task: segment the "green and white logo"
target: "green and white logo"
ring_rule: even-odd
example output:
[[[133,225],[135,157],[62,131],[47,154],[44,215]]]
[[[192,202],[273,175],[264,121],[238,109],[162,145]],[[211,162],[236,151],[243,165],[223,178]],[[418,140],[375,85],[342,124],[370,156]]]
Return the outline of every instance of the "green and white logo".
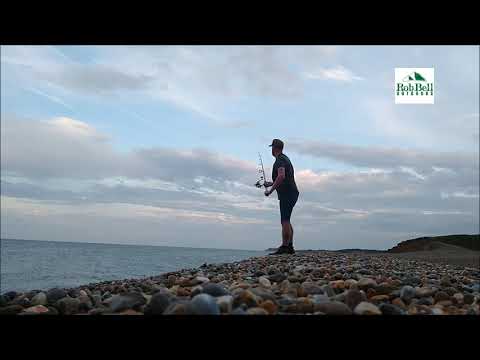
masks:
[[[395,68],[395,104],[434,104],[434,68]]]

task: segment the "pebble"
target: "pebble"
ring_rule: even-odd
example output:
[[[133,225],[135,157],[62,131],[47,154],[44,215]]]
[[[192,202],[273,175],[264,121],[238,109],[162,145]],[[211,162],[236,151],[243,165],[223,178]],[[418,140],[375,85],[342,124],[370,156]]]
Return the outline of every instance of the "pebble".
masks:
[[[163,313],[171,303],[175,300],[175,296],[167,289],[162,289],[153,294],[144,312],[149,315],[159,315]]]
[[[117,314],[119,315],[145,315],[141,312],[140,312],[130,309],[128,309],[123,311],[119,313]]]
[[[221,296],[216,298],[217,306],[218,304],[221,313],[227,313],[227,314],[232,312],[233,304],[233,296],[229,295],[224,295],[226,296]]]
[[[267,300],[276,301],[275,296],[270,290],[259,287],[254,288],[250,289],[251,292],[259,298],[263,300]]]
[[[435,291],[434,289],[427,287],[423,287],[421,288],[417,288],[416,291],[416,297],[430,297],[434,295]]]
[[[301,286],[304,294],[307,295],[313,295],[320,294],[324,294],[324,292],[321,287],[312,282],[304,282]]]
[[[261,286],[265,288],[269,288],[271,287],[271,283],[269,279],[263,276],[262,275],[259,279],[258,277],[258,281]]]
[[[314,310],[315,312],[319,311],[327,315],[351,315],[352,313],[351,309],[345,304],[341,302],[333,301],[331,302],[327,302],[315,303],[314,306]]]
[[[361,302],[356,306],[354,310],[354,314],[359,315],[382,315],[382,313],[379,308],[375,305],[371,303],[367,302]]]
[[[335,296],[335,292],[332,288],[331,286],[327,285],[323,285],[321,288],[321,289],[327,296],[331,297]]]
[[[191,307],[193,314],[202,315],[216,315],[220,314],[220,309],[214,297],[210,295],[206,294],[199,294],[194,297],[191,301]]]
[[[469,305],[473,303],[475,299],[474,295],[473,295],[469,293],[465,293],[464,296],[464,303]]]
[[[400,292],[400,296],[402,300],[408,303],[414,298],[416,294],[416,290],[411,286],[409,285],[405,285],[407,286],[403,286]]]
[[[270,300],[265,300],[267,301],[263,301],[259,306],[260,307],[267,311],[267,313],[272,315],[277,313],[278,309],[278,307],[274,302]]]
[[[48,313],[49,311],[50,310],[46,307],[42,305],[37,305],[24,309],[23,312],[26,313],[37,314]]]
[[[123,310],[130,309],[134,309],[146,303],[146,300],[141,294],[132,292],[133,293],[127,293],[119,295],[114,295],[110,302],[110,309],[114,312],[119,312]]]
[[[367,290],[369,288],[375,288],[377,285],[376,281],[370,278],[361,278],[358,282],[357,284],[359,288],[363,290]]]
[[[58,288],[54,288],[49,290],[48,290],[46,294],[48,303],[52,304],[61,299],[66,297],[67,295],[67,293],[63,290]]]
[[[260,307],[252,307],[254,308],[249,308],[246,313],[249,315],[268,315],[269,313],[264,309]]]
[[[208,283],[202,286],[203,293],[216,297],[222,296],[229,295],[229,293],[225,288],[225,287],[216,283]]]
[[[343,290],[345,287],[345,282],[342,280],[337,280],[335,281],[331,281],[329,285],[334,289],[338,289]]]
[[[457,293],[453,295],[453,299],[455,299],[456,303],[461,304],[465,303],[464,302],[464,295],[461,293]]]
[[[8,301],[6,302],[14,300],[18,295],[18,293],[14,291],[10,291],[5,293],[4,292],[3,297]]]
[[[405,313],[404,309],[400,307],[393,304],[385,303],[383,303],[379,305],[379,308],[382,314],[385,315],[404,315]]]
[[[246,304],[248,308],[249,307],[254,307],[258,306],[258,301],[257,296],[254,295],[251,291],[242,289],[242,290],[235,295],[234,294],[234,299],[233,304],[234,308],[241,305],[242,304]]]
[[[438,291],[435,295],[434,298],[435,302],[438,302],[448,300],[450,299],[450,297],[446,292],[442,291]]]
[[[271,282],[281,283],[283,281],[287,278],[284,274],[278,272],[271,275],[268,277]]]
[[[47,305],[47,297],[45,293],[43,292],[38,292],[31,300],[31,305],[35,306],[38,305]]]
[[[58,310],[61,315],[71,315],[77,313],[79,309],[80,301],[76,298],[72,298],[67,296],[59,300],[55,303],[55,306]]]
[[[371,301],[375,303],[377,303],[384,302],[389,300],[389,296],[387,295],[378,295],[371,297],[370,300]]]
[[[189,306],[189,302],[185,300],[181,301],[178,301],[171,304],[167,307],[163,314],[166,315],[189,315],[193,314]]]
[[[352,285],[357,285],[357,281],[354,279],[348,279],[347,281],[346,279],[344,283],[345,287],[345,288],[350,289]]]
[[[24,308],[20,305],[8,305],[10,306],[1,307],[0,310],[0,315],[14,315],[20,313]]]

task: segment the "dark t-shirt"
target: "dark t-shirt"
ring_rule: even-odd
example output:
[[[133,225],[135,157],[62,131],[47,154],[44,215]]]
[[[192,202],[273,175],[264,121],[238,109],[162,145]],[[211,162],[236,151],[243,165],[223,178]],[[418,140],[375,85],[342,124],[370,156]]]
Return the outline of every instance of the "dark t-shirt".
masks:
[[[272,177],[273,183],[277,177],[278,173],[278,168],[283,167],[285,168],[285,178],[281,185],[276,189],[277,193],[279,199],[284,198],[298,196],[299,192],[295,182],[294,175],[294,168],[289,159],[286,155],[282,153],[277,158],[273,166],[272,173]]]

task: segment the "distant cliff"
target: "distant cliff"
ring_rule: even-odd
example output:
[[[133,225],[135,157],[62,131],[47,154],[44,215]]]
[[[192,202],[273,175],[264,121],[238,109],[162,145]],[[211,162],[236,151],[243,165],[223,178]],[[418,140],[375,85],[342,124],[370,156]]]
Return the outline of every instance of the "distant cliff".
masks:
[[[480,234],[473,235],[453,235],[429,237],[422,237],[403,241],[392,248],[387,251],[393,253],[424,251],[434,250],[446,245],[451,245],[477,251],[480,251]]]

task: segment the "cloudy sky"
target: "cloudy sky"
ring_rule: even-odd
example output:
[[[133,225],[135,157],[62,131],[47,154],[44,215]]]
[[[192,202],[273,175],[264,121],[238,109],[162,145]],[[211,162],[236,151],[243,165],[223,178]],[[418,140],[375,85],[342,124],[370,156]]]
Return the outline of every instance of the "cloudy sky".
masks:
[[[258,179],[257,164],[260,151],[269,173],[273,160],[267,146],[273,137],[286,142],[285,151],[295,166],[300,198],[292,217],[297,248],[310,249],[370,248],[382,250],[411,237],[479,232],[479,46],[128,46],[1,46],[1,237],[46,240],[245,249],[263,249],[280,244],[279,200],[252,186]],[[435,67],[435,105],[395,105],[394,100],[394,67]]]

